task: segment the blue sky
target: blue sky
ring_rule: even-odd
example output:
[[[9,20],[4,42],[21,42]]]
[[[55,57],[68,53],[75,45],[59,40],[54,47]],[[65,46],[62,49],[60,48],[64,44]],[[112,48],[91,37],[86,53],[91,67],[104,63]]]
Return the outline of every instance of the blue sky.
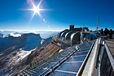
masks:
[[[96,27],[97,19],[99,16],[99,27],[101,28],[105,28],[105,27],[109,28],[113,28],[114,30],[114,0],[43,0],[42,5],[41,3],[41,8],[48,9],[48,10],[40,12],[42,17],[40,17],[37,15],[36,15],[31,19],[33,12],[29,11],[22,10],[25,9],[32,8],[30,4],[29,5],[28,0],[0,0],[0,29],[4,29],[9,30],[7,29],[18,30],[54,30],[61,30],[68,27],[70,24],[74,24],[75,26],[76,27],[87,26],[91,29],[95,29]],[[40,0],[34,0],[34,3],[37,4],[38,4]]]

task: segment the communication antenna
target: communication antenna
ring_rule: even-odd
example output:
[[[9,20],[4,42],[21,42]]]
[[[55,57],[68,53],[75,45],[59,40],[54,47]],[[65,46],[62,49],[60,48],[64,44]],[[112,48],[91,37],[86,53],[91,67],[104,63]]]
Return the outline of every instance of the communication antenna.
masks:
[[[99,27],[99,17],[97,17],[97,22],[96,27],[96,31],[98,31]]]

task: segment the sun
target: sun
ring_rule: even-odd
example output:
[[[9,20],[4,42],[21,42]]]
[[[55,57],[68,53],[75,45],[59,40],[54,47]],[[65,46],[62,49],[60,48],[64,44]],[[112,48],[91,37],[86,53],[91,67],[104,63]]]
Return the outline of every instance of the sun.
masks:
[[[34,6],[32,10],[34,13],[39,15],[40,14],[40,10],[42,10],[38,7]]]
[[[40,13],[46,9],[41,9],[39,4],[38,6],[37,4],[37,6],[34,4],[32,4],[32,9],[28,9],[31,10],[33,12],[33,16],[36,15],[42,16],[41,15]]]
[[[32,12],[32,17],[30,18],[30,22],[33,20],[34,16],[38,16],[43,22],[47,23],[47,22],[43,15],[44,13],[42,15],[42,12],[49,11],[51,9],[44,9],[42,6],[44,5],[41,5],[43,1],[44,0],[40,0],[38,4],[36,6],[36,2],[35,4],[34,0],[29,0],[32,1],[28,4],[32,7],[27,9],[22,9],[25,11]]]
[[[31,2],[32,6],[30,9],[25,9],[32,12],[33,12],[32,18],[36,15],[40,16],[41,18],[41,12],[45,11],[46,9],[41,8],[41,4],[43,0],[39,0],[41,1],[37,4],[39,5],[35,5],[33,1],[32,4]]]

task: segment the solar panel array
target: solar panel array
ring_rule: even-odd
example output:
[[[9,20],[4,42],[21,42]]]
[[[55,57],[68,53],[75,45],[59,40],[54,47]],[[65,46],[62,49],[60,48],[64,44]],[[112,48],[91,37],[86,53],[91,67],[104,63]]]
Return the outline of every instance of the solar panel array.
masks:
[[[69,60],[67,60],[63,63],[48,76],[76,76],[76,75],[84,60],[88,53],[91,46],[91,43],[87,44],[89,43],[86,43],[79,46],[80,51],[75,52],[70,58],[67,59]]]
[[[43,65],[42,66],[41,68],[37,67],[35,68],[27,69],[21,73],[21,75],[25,75],[40,76],[44,76],[48,74],[50,76],[76,76],[77,73],[84,60],[88,53],[91,46],[92,46],[92,42],[86,42],[88,43],[80,44],[78,47],[79,50],[76,50],[76,46],[73,46],[66,49],[58,54],[48,61]]]

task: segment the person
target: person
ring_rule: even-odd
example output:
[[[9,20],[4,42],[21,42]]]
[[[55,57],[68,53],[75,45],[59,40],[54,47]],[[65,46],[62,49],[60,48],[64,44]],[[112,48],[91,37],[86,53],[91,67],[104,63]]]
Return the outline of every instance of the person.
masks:
[[[113,32],[112,29],[110,29],[109,34],[109,38],[112,39]]]
[[[107,36],[109,34],[109,30],[106,28],[105,27],[104,34]]]
[[[100,30],[102,36],[103,34],[104,36],[104,32],[103,29]]]

